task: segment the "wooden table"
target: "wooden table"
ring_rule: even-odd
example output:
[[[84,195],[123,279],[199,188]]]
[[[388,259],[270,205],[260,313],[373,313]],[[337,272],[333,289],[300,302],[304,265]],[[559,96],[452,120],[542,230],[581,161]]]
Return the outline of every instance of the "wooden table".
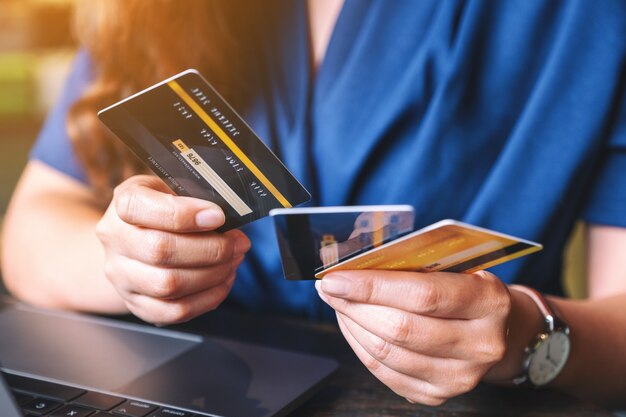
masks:
[[[296,351],[313,353],[334,358],[341,363],[340,369],[318,393],[288,417],[317,417],[326,416],[341,417],[398,416],[464,417],[485,416],[524,416],[613,417],[613,414],[593,404],[581,401],[553,390],[511,389],[482,385],[469,393],[451,400],[441,407],[430,407],[411,404],[395,394],[375,378],[358,360],[336,326],[283,317],[244,313],[222,308],[182,327],[183,329]]]

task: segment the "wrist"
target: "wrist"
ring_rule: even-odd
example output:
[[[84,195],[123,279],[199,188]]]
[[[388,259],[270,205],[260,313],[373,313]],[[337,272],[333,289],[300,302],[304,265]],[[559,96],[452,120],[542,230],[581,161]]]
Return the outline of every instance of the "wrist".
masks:
[[[523,371],[523,365],[525,357],[525,350],[536,336],[544,329],[545,324],[544,320],[535,303],[526,295],[515,289],[509,288],[511,299],[511,307],[509,315],[507,319],[506,350],[505,356],[500,362],[493,366],[483,379],[485,382],[496,383],[501,383],[509,385],[513,379],[519,376]]]

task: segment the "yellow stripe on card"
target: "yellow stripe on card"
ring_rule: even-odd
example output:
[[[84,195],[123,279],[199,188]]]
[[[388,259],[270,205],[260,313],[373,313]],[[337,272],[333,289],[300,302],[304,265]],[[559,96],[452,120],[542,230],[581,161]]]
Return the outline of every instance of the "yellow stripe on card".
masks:
[[[168,82],[168,85],[192,110],[223,142],[256,177],[275,198],[286,208],[291,208],[292,206],[282,194],[246,155],[221,128],[202,108],[176,81],[173,80]]]

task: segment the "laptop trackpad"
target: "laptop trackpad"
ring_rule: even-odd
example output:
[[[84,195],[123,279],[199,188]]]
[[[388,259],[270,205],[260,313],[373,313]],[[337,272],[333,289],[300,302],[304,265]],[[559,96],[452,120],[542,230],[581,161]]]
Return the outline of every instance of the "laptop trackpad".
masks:
[[[4,368],[85,387],[108,391],[115,391],[201,343],[200,337],[125,323],[63,313],[45,313],[26,307],[19,306],[0,310],[0,356]]]
[[[233,342],[214,339],[206,341],[193,349],[152,371],[120,390],[124,395],[155,401],[159,401],[198,411],[203,411],[222,416],[246,416],[255,417],[267,415],[273,404],[263,404],[259,398],[264,398],[260,392],[255,393],[253,387],[254,358],[249,362],[245,350],[246,346]],[[267,365],[271,367],[271,363],[277,360],[276,354],[267,349]],[[258,354],[263,348],[257,347],[254,351]],[[291,393],[279,393],[278,398],[283,395]]]

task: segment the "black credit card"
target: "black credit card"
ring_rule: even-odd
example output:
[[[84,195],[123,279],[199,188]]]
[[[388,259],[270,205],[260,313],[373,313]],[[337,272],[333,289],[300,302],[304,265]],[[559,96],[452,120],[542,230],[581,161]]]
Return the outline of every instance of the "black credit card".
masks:
[[[274,209],[269,213],[274,219],[276,232],[285,278],[289,280],[299,280],[314,279],[317,274],[350,258],[378,247],[413,230],[414,214],[413,207],[405,205],[377,205],[371,206],[308,207],[291,209]]]
[[[266,216],[275,208],[290,208],[310,200],[310,194],[234,110],[196,70],[189,69],[100,111],[97,116],[110,129],[154,172],[165,181],[177,195],[196,197],[214,202],[224,210],[226,221],[219,231],[226,231]]]

